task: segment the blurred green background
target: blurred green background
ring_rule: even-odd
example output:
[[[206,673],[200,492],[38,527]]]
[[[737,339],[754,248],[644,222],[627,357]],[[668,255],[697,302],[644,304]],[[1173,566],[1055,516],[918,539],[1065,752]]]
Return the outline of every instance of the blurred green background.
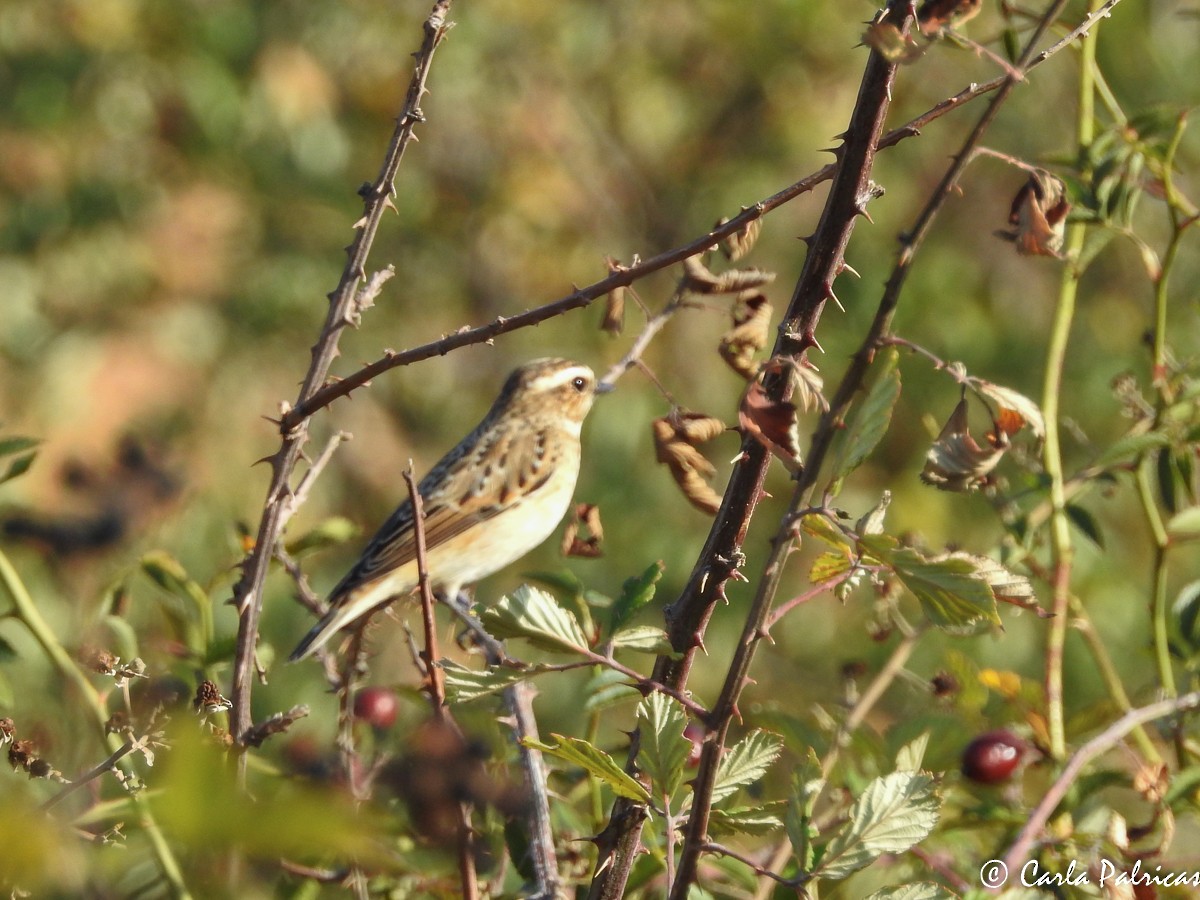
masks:
[[[136,572],[141,553],[163,548],[213,595],[218,642],[231,640],[237,621],[226,600],[243,548],[240,527],[255,529],[268,469],[252,465],[278,446],[270,417],[294,397],[361,208],[355,188],[374,177],[407,83],[428,2],[5,0],[0,18],[0,428],[45,441],[32,471],[0,488],[5,520],[92,527],[116,510],[119,527],[100,547],[9,539],[4,546],[67,646],[106,642],[96,624],[105,589],[123,584],[146,664],[191,679],[196,672],[175,654],[161,590]],[[871,3],[499,0],[454,6],[454,27],[434,61],[419,143],[409,149],[371,261],[398,269],[359,330],[345,335],[336,371],[559,297],[604,275],[606,254],[627,262],[679,244],[825,164],[853,104],[866,51],[858,43]],[[632,302],[622,337],[601,334],[598,306],[388,375],[316,416],[312,452],[336,429],[352,431],[289,532],[293,537],[337,514],[369,533],[401,497],[408,459],[422,472],[482,416],[507,370],[534,355],[569,355],[603,370],[623,354],[643,321]],[[1021,256],[996,237],[1024,173],[989,158],[974,163],[917,259],[897,320],[897,332],[979,375],[1037,398],[1060,264]],[[654,462],[648,422],[669,406],[636,371],[590,417],[578,499],[600,503],[607,532],[603,559],[562,561],[553,543],[479,588],[496,597],[529,571],[566,569],[608,596],[658,558],[667,566],[658,596],[670,601],[685,581],[709,525]],[[1147,384],[1152,289],[1133,244],[1114,241],[1085,278],[1063,388],[1068,472],[1126,428],[1109,382],[1125,371]],[[917,478],[929,442],[957,400],[957,388],[918,358],[903,359],[904,392],[885,442],[838,501],[857,517],[891,489],[889,530],[982,553],[995,551],[1001,532],[987,500],[928,489]],[[843,277],[820,330],[824,379],[832,389],[872,315],[897,244],[981,108],[976,102],[880,155],[874,179],[888,191],[857,230],[847,257],[862,279]],[[889,647],[870,638],[870,597],[844,605],[825,597],[793,614],[758,658],[747,713],[778,707],[798,721],[842,699],[844,663],[879,664]],[[1123,2],[1101,29],[1100,64],[1124,111],[1191,108],[1200,98],[1200,26],[1194,2]],[[1103,550],[1081,540],[1076,581],[1136,695],[1152,684],[1147,622],[1149,541],[1125,493],[1086,499],[1106,530]],[[1075,54],[1064,51],[1017,89],[986,144],[1043,166],[1074,159]],[[700,310],[673,319],[646,359],[681,404],[734,422],[741,383],[714,352],[728,316]],[[17,657],[0,660],[0,712],[43,734],[47,755],[67,774],[97,760],[38,652],[12,621],[0,624]],[[929,639],[872,719],[876,728],[932,711],[920,680],[947,666],[947,648],[1039,680],[1045,623],[1004,610],[1006,632],[965,640]],[[941,43],[898,75],[890,125],[901,123],[998,69],[973,51]],[[748,264],[779,273],[769,292],[778,312],[787,304],[825,189],[770,214]],[[335,708],[315,667],[279,668],[255,695],[256,718],[303,700],[315,708],[301,729],[329,737]],[[1191,241],[1174,271],[1170,342],[1178,359],[1196,355],[1198,257]],[[711,700],[752,586],[732,585],[730,607],[719,609],[692,687]],[[309,625],[286,578],[270,580],[263,641],[285,654]],[[543,730],[578,733],[580,675],[540,684]],[[748,575],[755,579],[789,484],[778,470],[746,546]],[[397,627],[377,629],[374,681],[414,683]],[[314,588],[327,591],[361,549],[357,540],[304,557]],[[1090,659],[1068,644],[1068,699],[1076,713],[1098,696]],[[1179,151],[1180,187],[1192,197],[1200,140],[1193,128]],[[1166,236],[1162,206],[1143,201],[1137,230],[1158,249]],[[994,47],[1004,23],[990,4],[965,31]],[[637,295],[654,309],[672,292],[675,271],[636,284]],[[738,438],[726,434],[710,445],[723,479]],[[797,560],[783,591],[803,591],[806,567]],[[929,764],[951,765],[959,747],[948,742]],[[18,789],[17,777],[2,777],[0,795]]]

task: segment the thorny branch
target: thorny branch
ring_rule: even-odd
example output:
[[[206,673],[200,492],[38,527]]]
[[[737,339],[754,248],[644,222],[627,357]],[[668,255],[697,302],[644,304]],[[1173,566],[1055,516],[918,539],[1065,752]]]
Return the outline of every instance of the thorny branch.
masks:
[[[833,177],[837,163],[831,163],[777,192],[743,209],[734,217],[686,243],[629,266],[613,268],[608,276],[556,300],[512,316],[502,316],[480,326],[464,326],[453,333],[404,351],[387,351],[377,360],[344,377],[328,382],[286,411],[280,419],[280,431],[286,435],[319,410],[369,383],[384,372],[448,353],[462,347],[488,342],[501,335],[525,328],[588,305],[616,289],[629,286],[647,276],[709,249],[779,207],[814,189]],[[962,106],[1003,86],[1010,79],[1006,75],[970,85],[911,120],[881,136],[875,150],[893,147],[908,138],[919,136],[924,127]],[[1076,40],[1101,18],[1106,17],[1120,0],[1110,0],[1104,6],[1056,43],[1035,55],[1022,70],[1026,75]],[[610,373],[606,381],[615,381],[619,374]]]
[[[366,277],[366,261],[380,221],[391,202],[396,174],[407,146],[414,138],[414,127],[423,120],[420,107],[434,53],[450,26],[446,19],[452,0],[437,0],[424,25],[424,40],[416,56],[415,70],[380,172],[373,184],[363,187],[364,212],[347,253],[347,261],[337,288],[331,293],[327,316],[298,396],[297,406],[309,400],[326,380],[330,368],[337,355],[339,339],[345,327],[353,323],[362,307],[359,285]],[[232,690],[231,732],[240,745],[252,723],[250,701],[264,585],[275,547],[282,533],[290,481],[308,436],[307,420],[301,419],[285,430],[280,449],[270,458],[272,475],[254,546],[242,564],[242,576],[234,589],[233,600],[240,617],[236,648]],[[238,763],[244,773],[244,758]]]
[[[686,654],[681,664],[663,660],[655,675],[679,687],[686,678],[691,654],[700,646],[712,605],[725,581],[737,569],[738,546],[761,489],[766,454],[757,446],[744,445],[714,525],[685,593],[666,611],[673,643]],[[934,117],[983,92],[998,91],[905,242],[871,330],[841,384],[829,412],[823,418],[791,506],[798,509],[812,489],[838,425],[863,381],[880,337],[887,331],[914,253],[955,184],[973,149],[1018,79],[1010,74],[944,103],[925,115]],[[706,843],[708,798],[728,726],[744,684],[765,617],[768,613],[791,540],[784,527],[777,537],[720,698],[707,724],[717,732],[704,746],[695,783],[694,806],[680,868],[671,892],[673,898],[685,897],[695,877],[696,862]],[[810,251],[783,327],[777,352],[799,353],[816,344],[814,329],[825,301],[832,297],[832,279],[839,273],[848,232],[824,232],[833,203],[834,187],[821,224],[810,242]],[[621,848],[635,848],[644,816],[635,815],[635,804],[622,801],[614,807],[613,820],[603,836],[600,862],[589,897],[619,897],[633,858],[621,858]],[[1025,74],[1085,31],[1098,16],[1107,14],[1114,0],[1052,48],[1035,55],[1034,46],[1061,11],[1064,2],[1054,3],[1036,28],[1015,71]],[[850,196],[860,211],[867,198],[870,155],[859,158],[857,192]],[[868,144],[868,152],[918,132],[926,116]],[[830,276],[824,281],[811,280],[815,258]],[[739,528],[729,528],[731,506],[743,515]],[[840,149],[838,164],[849,170],[849,146]],[[713,592],[708,603],[694,601],[706,589]],[[714,539],[726,528],[725,543]],[[847,131],[848,143],[855,135],[854,125]],[[879,112],[886,110],[886,99],[879,100]],[[901,12],[906,4],[896,3],[890,6]],[[873,54],[868,70],[879,62]],[[738,540],[727,543],[730,530]]]

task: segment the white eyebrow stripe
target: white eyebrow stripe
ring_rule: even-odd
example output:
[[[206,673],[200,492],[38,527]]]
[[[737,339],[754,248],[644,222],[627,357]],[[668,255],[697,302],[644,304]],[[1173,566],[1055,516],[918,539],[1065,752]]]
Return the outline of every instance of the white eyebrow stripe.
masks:
[[[530,387],[535,390],[551,390],[565,385],[575,378],[580,377],[591,379],[593,375],[590,369],[582,365],[572,366],[542,375],[533,380]]]

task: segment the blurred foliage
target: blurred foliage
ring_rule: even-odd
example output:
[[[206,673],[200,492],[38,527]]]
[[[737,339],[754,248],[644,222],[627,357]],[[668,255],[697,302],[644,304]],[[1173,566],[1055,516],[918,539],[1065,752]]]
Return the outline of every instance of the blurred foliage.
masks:
[[[226,601],[267,484],[259,460],[278,446],[269,417],[294,397],[361,206],[354,190],[374,177],[405,88],[428,1],[11,0],[0,5],[0,514],[7,552],[53,634],[78,659],[93,647],[144,661],[155,685],[228,680],[237,617]],[[604,275],[606,255],[627,262],[682,243],[826,163],[853,103],[866,51],[857,45],[872,5],[711,0],[502,0],[461,6],[433,68],[419,143],[409,149],[372,260],[399,270],[359,330],[346,336],[337,371],[557,297]],[[1099,66],[1105,77],[1094,144],[1074,147],[1076,56],[1062,52],[1017,90],[988,138],[991,149],[1062,174],[1078,218],[1094,224],[1061,394],[1067,472],[1098,463],[1104,471],[1071,506],[1079,532],[1074,585],[1136,704],[1157,696],[1148,609],[1154,548],[1125,462],[1154,454],[1154,494],[1181,541],[1194,537],[1198,256],[1193,233],[1172,263],[1166,337],[1178,401],[1154,420],[1155,438],[1114,455],[1110,448],[1153,400],[1154,270],[1172,236],[1160,171],[1169,148],[1178,191],[1196,200],[1200,129],[1175,130],[1181,114],[1200,102],[1200,24],[1193,3],[1121,3],[1100,31]],[[309,626],[283,573],[269,581],[261,655],[271,681],[255,692],[255,720],[303,701],[313,713],[254,753],[252,814],[209,752],[182,741],[154,769],[138,764],[153,799],[135,809],[109,775],[75,826],[99,837],[87,844],[33,809],[61,788],[16,772],[0,776],[0,879],[51,895],[131,896],[159,882],[154,835],[176,847],[197,896],[220,896],[241,864],[245,897],[274,895],[281,874],[271,858],[324,840],[312,820],[337,833],[326,855],[294,860],[317,868],[387,858],[377,888],[415,889],[410,873],[452,871],[441,850],[416,840],[400,800],[380,800],[390,824],[354,819],[336,784],[319,799],[277,774],[330,782],[337,708],[314,668],[271,665]],[[316,417],[317,445],[334,430],[351,430],[287,537],[318,594],[333,584],[360,548],[350,532],[374,527],[405,493],[400,476],[411,457],[422,471],[479,419],[509,368],[532,355],[571,355],[602,369],[624,352],[643,321],[630,301],[623,337],[603,334],[597,307],[388,375]],[[989,156],[975,160],[914,264],[895,330],[976,375],[1036,398],[1062,265],[1021,255],[995,236],[1028,173]],[[588,420],[579,496],[605,510],[604,558],[563,562],[548,545],[479,590],[497,598],[529,572],[552,572],[560,601],[616,628],[655,625],[688,576],[709,524],[655,463],[649,423],[671,407],[635,370]],[[952,770],[970,735],[998,724],[1036,730],[1045,622],[1002,605],[1003,629],[963,639],[930,631],[845,751],[839,780],[857,794],[893,785],[899,748],[931,731],[923,767]],[[754,833],[742,808],[763,795],[793,797],[787,830],[800,857],[803,796],[783,771],[836,744],[839,718],[897,643],[870,590],[805,603],[772,630],[743,709],[745,735],[782,734],[786,761],[728,810],[733,830]],[[902,389],[871,455],[856,456],[838,504],[858,518],[889,489],[888,533],[911,536],[911,569],[948,544],[1002,559],[1043,550],[1017,515],[1002,529],[987,494],[939,493],[918,480],[926,452],[959,397],[959,386],[920,357],[900,353]],[[873,179],[886,188],[847,253],[861,279],[842,278],[820,329],[824,382],[834,384],[870,319],[898,244],[980,106],[976,103],[880,155]],[[90,769],[116,749],[79,710],[78,689],[14,617],[0,592],[0,711],[68,778]],[[733,422],[743,385],[716,353],[729,316],[724,308],[675,316],[645,356],[679,405]],[[583,735],[620,763],[640,711],[631,693],[589,669],[538,678],[542,734]],[[998,70],[974,50],[942,41],[897,77],[893,126]],[[748,263],[779,274],[765,290],[782,310],[825,193],[823,188],[769,215]],[[359,729],[368,748],[402,755],[427,711],[400,630],[387,623],[371,631],[373,681],[405,687],[401,724],[384,735]],[[1087,734],[1114,714],[1081,639],[1071,633],[1065,674],[1070,734]],[[737,584],[715,616],[691,688],[706,703],[720,684],[751,588]],[[1195,542],[1176,555],[1165,593],[1178,601],[1171,646],[1189,678],[1197,677]],[[944,793],[966,819],[1018,821],[1014,803],[948,775]],[[999,485],[1020,506],[1045,488],[1028,443],[999,464]],[[482,700],[461,716],[499,770],[514,753]],[[516,892],[493,809],[481,850],[483,875]],[[747,572],[757,573],[782,501],[766,501],[746,542]],[[803,593],[823,544],[809,540],[784,579],[781,601]],[[995,50],[1006,38],[998,3],[962,29]],[[663,272],[633,286],[651,309],[670,297],[678,272]],[[1098,787],[1080,794],[1079,834],[1104,833]],[[555,810],[565,843],[602,825],[565,804]],[[729,433],[706,445],[719,491],[738,441]],[[88,672],[110,712],[143,690]],[[942,846],[971,860],[988,858],[962,829],[942,836]],[[745,883],[747,867],[714,861],[714,884]],[[642,883],[657,891],[663,847],[638,864]],[[573,799],[594,788],[568,767],[556,787]],[[204,837],[215,833],[248,855],[232,861]],[[887,877],[930,877],[912,856]],[[1027,796],[1044,791],[1051,773],[1031,767]],[[299,897],[312,883],[288,874],[279,890]],[[767,490],[786,498],[789,476],[777,466]],[[960,689],[942,697],[927,685],[941,673]],[[858,805],[844,835],[875,823]],[[880,888],[866,869],[848,897]],[[161,832],[138,827],[146,810],[160,813]],[[1128,796],[1118,803],[1137,819],[1148,806]]]

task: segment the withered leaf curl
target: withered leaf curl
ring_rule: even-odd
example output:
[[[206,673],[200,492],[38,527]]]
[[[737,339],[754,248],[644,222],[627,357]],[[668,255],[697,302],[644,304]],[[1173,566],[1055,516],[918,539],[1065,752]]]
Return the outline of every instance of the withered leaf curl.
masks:
[[[725,424],[718,419],[700,414],[677,411],[668,416],[656,419],[651,423],[657,460],[668,467],[674,479],[690,503],[698,509],[714,515],[720,506],[721,498],[706,481],[716,473],[716,469],[695,446],[711,439],[727,429]]]
[[[773,308],[763,293],[752,289],[739,293],[735,299],[731,311],[732,327],[722,335],[718,348],[721,356],[732,369],[748,380],[757,376],[759,365],[754,359],[754,354],[768,345]]]
[[[985,445],[981,446],[970,433],[967,402],[965,396],[957,405],[929,451],[921,475],[923,481],[942,490],[961,492],[972,490],[982,484],[994,469],[1010,445],[1008,428],[1021,420],[1014,414],[1009,422],[998,422],[996,430],[985,435]]]
[[[1071,205],[1067,199],[1065,184],[1061,179],[1047,171],[1039,169],[1032,173],[1013,199],[1008,220],[1013,230],[996,232],[997,236],[1014,242],[1019,254],[1061,257],[1066,221]]]
[[[598,505],[581,503],[576,505],[572,516],[566,528],[561,544],[561,551],[564,556],[588,558],[596,558],[602,556],[603,529]]]
[[[775,273],[752,268],[732,269],[719,274],[711,271],[704,263],[699,254],[683,260],[684,273],[682,283],[684,289],[695,294],[720,294],[735,293],[769,284],[775,280]]]
[[[796,405],[789,401],[772,399],[759,378],[751,381],[742,397],[739,409],[739,422],[743,431],[755,439],[781,460],[790,471],[797,472],[803,467],[800,453]]]

